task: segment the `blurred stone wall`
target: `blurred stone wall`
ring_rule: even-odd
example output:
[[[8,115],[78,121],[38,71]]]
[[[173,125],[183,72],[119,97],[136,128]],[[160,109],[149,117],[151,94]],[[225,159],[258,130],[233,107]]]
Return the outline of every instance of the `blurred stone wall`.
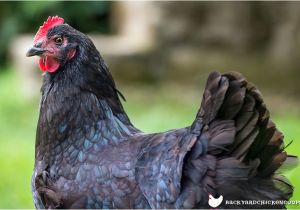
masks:
[[[299,95],[300,89],[299,53],[300,47],[300,38],[299,34],[300,24],[300,2],[286,2],[142,2],[126,2],[116,3],[114,8],[118,11],[125,9],[128,13],[120,13],[115,21],[121,25],[122,31],[131,31],[127,25],[149,29],[129,33],[128,36],[137,36],[145,39],[152,45],[145,51],[139,52],[123,59],[107,59],[112,69],[119,78],[125,78],[133,81],[140,80],[165,81],[169,80],[185,84],[194,84],[199,81],[204,82],[207,75],[211,70],[229,71],[233,70],[241,72],[260,87],[285,94]]]
[[[279,92],[283,94],[299,95],[300,89],[299,53],[300,47],[300,2],[291,2],[287,1],[281,2],[132,2],[112,2],[111,23],[113,34],[105,36],[92,35],[93,40],[106,61],[117,80],[125,83],[140,82],[173,82],[184,85],[197,85],[205,80],[209,71],[218,70],[223,72],[232,70],[241,72],[250,80],[259,86],[271,91]]]

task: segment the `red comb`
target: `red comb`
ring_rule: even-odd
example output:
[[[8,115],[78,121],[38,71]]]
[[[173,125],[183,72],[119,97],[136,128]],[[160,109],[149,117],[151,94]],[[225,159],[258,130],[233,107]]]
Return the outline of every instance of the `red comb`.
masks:
[[[49,29],[54,26],[59,25],[64,23],[64,19],[60,17],[56,16],[53,17],[49,16],[48,18],[39,29],[34,38],[34,43],[36,43],[45,38]]]

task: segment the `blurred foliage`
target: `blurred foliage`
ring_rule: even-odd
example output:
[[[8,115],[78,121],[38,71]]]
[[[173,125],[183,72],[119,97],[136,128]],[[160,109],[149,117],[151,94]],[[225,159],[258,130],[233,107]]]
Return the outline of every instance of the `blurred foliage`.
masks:
[[[23,95],[20,83],[13,71],[5,71],[0,74],[0,167],[0,208],[34,208],[31,193],[30,183],[34,160],[34,155],[35,133],[38,116],[38,97],[31,101],[26,100]],[[199,85],[199,89],[193,90],[188,88],[184,89],[177,87],[158,86],[152,85],[126,86],[119,84],[119,88],[127,97],[127,101],[124,105],[126,110],[134,125],[146,132],[158,132],[170,129],[183,127],[191,124],[198,109],[203,87]],[[273,115],[272,119],[276,122],[278,127],[285,135],[286,143],[295,140],[287,149],[291,154],[300,156],[299,148],[300,146],[300,125],[299,114],[290,113],[289,110],[285,110],[285,114],[281,115]],[[300,173],[300,167],[287,173],[287,175],[296,189],[292,200],[300,200],[300,181],[298,177]],[[289,208],[300,208],[297,206],[289,206]]]
[[[74,1],[25,1],[20,2],[14,1],[7,2],[0,2],[0,29],[1,27],[0,36],[0,65],[6,64],[7,58],[8,45],[17,33],[35,33],[39,27],[48,16],[58,15],[62,17],[71,25],[76,28],[80,25],[80,30],[85,33],[88,32],[95,32],[108,33],[110,32],[109,23],[109,12],[111,3],[107,1],[103,1],[99,2],[95,1],[80,2]]]

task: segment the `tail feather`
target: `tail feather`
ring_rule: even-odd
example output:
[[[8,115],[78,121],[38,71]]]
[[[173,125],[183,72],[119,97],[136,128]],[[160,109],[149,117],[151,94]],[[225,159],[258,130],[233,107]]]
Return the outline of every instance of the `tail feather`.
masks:
[[[255,134],[254,138],[256,137],[257,135],[258,129],[256,126],[257,121],[259,116],[257,111],[253,111],[253,113],[251,117],[247,123],[242,129],[237,132],[236,138],[233,144],[231,150],[234,152],[232,153],[236,153],[237,150],[241,149],[241,146],[244,146],[245,142],[248,140],[253,140],[253,141],[250,141],[253,143],[254,140],[252,134],[254,133]],[[251,145],[250,143],[249,147]],[[251,136],[252,138],[250,138]]]
[[[293,193],[293,187],[289,180],[286,177],[278,175],[274,175],[273,179],[274,181],[274,183],[277,188],[278,189],[289,197],[291,197]]]
[[[226,120],[227,119],[234,119],[234,118],[239,112],[242,107],[245,95],[246,89],[243,85],[244,83],[241,81],[230,81],[229,87],[227,90],[225,98],[221,107],[219,111],[218,112],[218,118]]]
[[[234,121],[230,120],[218,121],[216,120],[211,123],[209,131],[210,137],[209,142],[208,149],[210,152],[210,154],[218,155],[225,151],[228,151],[227,147],[233,143],[234,137],[236,133],[234,126]]]
[[[242,198],[246,198],[261,199],[266,198],[275,199],[289,199],[293,191],[293,187],[284,176],[280,175],[280,167],[287,165],[296,165],[297,161],[296,157],[287,155],[284,150],[283,135],[277,129],[275,125],[269,118],[269,112],[264,103],[260,92],[253,85],[248,83],[239,73],[230,73],[222,75],[216,72],[212,72],[209,76],[202,100],[201,107],[191,128],[195,134],[195,129],[203,127],[196,124],[204,124],[203,129],[198,141],[208,140],[208,149],[207,154],[204,158],[210,157],[214,157],[216,166],[214,174],[209,169],[206,175],[201,174],[210,184],[206,189],[217,192],[229,193],[228,198],[238,194]],[[235,185],[236,192],[225,190],[229,182]],[[195,164],[197,162],[197,156],[193,154],[192,158]],[[249,192],[257,192],[256,196],[250,195]],[[191,152],[197,148],[197,143]],[[203,156],[199,155],[198,160],[201,157],[203,161]],[[207,138],[203,138],[204,134]],[[186,170],[189,171],[188,166]]]
[[[246,95],[244,100],[244,104],[241,110],[240,111],[239,115],[236,120],[236,130],[239,131],[246,126],[247,123],[250,119],[252,117],[255,104],[255,99],[252,97],[248,95]]]
[[[203,99],[201,105],[202,108],[200,110],[197,117],[198,119],[202,119],[204,124],[208,125],[212,120],[216,119],[216,114],[217,116],[218,111],[223,103],[225,96],[227,90],[229,86],[229,81],[225,78],[221,78],[217,72],[212,72],[207,81],[207,87],[206,87],[203,95]]]
[[[298,157],[292,155],[288,155],[286,159],[279,169],[275,172],[278,174],[281,174],[285,172],[293,169],[297,167],[299,163]]]

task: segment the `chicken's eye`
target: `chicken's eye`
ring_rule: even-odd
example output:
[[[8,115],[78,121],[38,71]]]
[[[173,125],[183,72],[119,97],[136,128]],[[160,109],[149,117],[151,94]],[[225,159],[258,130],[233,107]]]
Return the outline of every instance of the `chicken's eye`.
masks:
[[[61,44],[63,41],[62,37],[56,37],[54,40],[56,44]]]

